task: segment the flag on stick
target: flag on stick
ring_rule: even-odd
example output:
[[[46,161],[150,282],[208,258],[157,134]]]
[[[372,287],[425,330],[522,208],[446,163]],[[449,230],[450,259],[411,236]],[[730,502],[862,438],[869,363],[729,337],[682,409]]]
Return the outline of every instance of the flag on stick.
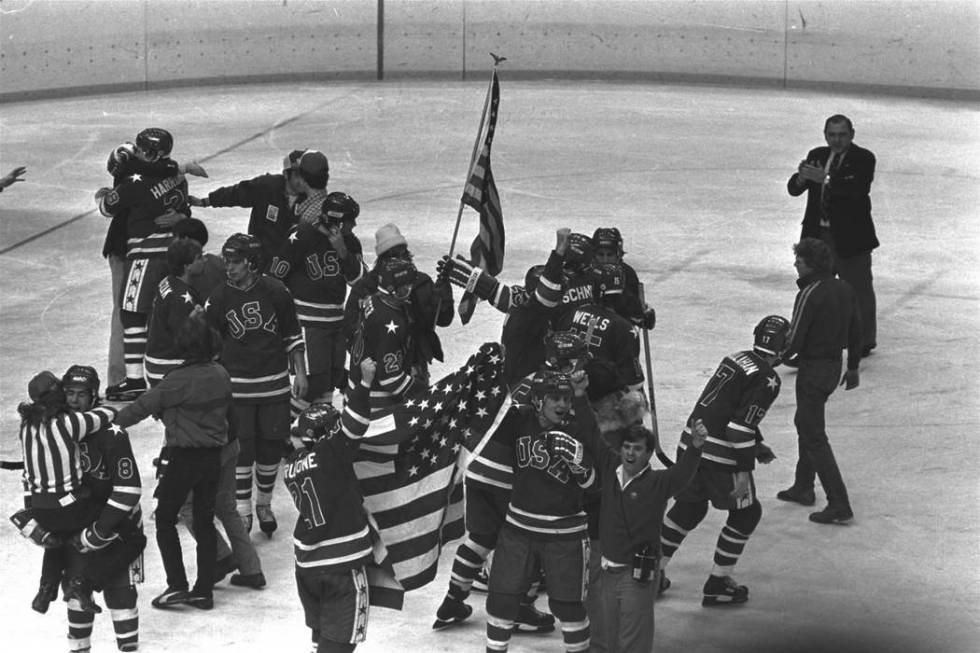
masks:
[[[480,229],[470,248],[470,262],[486,271],[490,275],[495,276],[502,271],[505,241],[505,235],[500,200],[491,169],[491,147],[495,131],[500,97],[498,76],[495,68],[491,80],[488,127],[482,149],[472,168],[461,199],[462,203],[471,207],[480,214]],[[475,307],[476,298],[469,294],[464,294],[460,301],[459,312],[463,324],[468,322]]]
[[[372,411],[371,423],[358,448],[354,466],[364,497],[364,501],[380,540],[375,547],[375,557],[381,568],[390,570],[402,591],[417,589],[435,578],[442,545],[464,535],[462,474],[459,464],[469,450],[478,449],[495,430],[510,403],[503,377],[503,357],[499,343],[486,343],[457,371],[399,404],[384,406]],[[386,597],[398,596],[390,581],[383,591]],[[397,607],[392,601],[376,602],[372,596],[372,604]],[[372,592],[383,587],[372,579]]]

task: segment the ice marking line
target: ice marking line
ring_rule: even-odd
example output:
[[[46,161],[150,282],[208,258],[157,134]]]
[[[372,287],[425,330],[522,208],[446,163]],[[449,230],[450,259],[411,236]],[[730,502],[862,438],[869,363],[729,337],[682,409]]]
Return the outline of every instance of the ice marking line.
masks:
[[[223,154],[233,151],[250,142],[266,136],[277,129],[292,123],[320,110],[332,103],[344,100],[352,94],[345,96],[340,96],[315,106],[310,109],[275,123],[267,128],[202,158],[198,158],[198,162],[207,162]],[[6,247],[0,250],[0,256],[12,251],[97,212],[96,208],[74,216],[49,228]]]
[[[928,278],[918,283],[913,285],[890,306],[880,312],[880,316],[887,316],[894,315],[899,308],[916,298],[925,295],[925,291],[936,283],[945,273],[941,270],[935,272]]]

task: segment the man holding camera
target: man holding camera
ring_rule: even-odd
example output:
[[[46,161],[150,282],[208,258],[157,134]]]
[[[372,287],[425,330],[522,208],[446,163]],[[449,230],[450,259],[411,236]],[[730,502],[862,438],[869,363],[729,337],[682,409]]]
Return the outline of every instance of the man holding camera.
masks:
[[[654,471],[650,465],[650,458],[655,449],[656,437],[651,430],[641,424],[630,426],[625,432],[619,452],[603,447],[596,452],[602,482],[599,524],[599,537],[602,554],[600,587],[605,651],[609,653],[652,650],[654,631],[653,604],[657,592],[661,526],[668,499],[681,493],[694,477],[701,459],[701,450],[708,432],[699,418],[691,426],[691,445],[670,469]]]

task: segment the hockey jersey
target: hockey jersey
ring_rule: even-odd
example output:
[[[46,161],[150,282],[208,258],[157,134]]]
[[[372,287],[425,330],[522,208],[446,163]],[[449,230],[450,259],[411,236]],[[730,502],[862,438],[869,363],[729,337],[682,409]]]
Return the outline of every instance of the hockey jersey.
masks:
[[[505,520],[508,525],[532,537],[552,539],[577,539],[587,536],[587,519],[583,504],[585,489],[581,488],[564,459],[552,456],[547,448],[546,431],[540,426],[536,412],[531,406],[507,414],[498,429],[510,436],[503,441],[509,442],[514,449],[514,466],[513,489]],[[585,466],[591,465],[592,453],[598,445],[599,431],[591,409],[584,398],[576,398],[574,405],[576,410],[576,423],[558,429],[581,441],[586,447]]]
[[[146,355],[144,361],[145,371],[148,382],[152,386],[159,382],[168,371],[184,362],[175,341],[177,331],[196,307],[204,304],[195,289],[176,276],[169,275],[158,285],[148,326]]]
[[[758,425],[779,393],[781,382],[777,373],[760,355],[750,350],[735,352],[724,358],[705,387],[688,421],[689,425],[697,419],[702,419],[709,435],[702,449],[702,466],[728,472],[754,470],[756,442],[759,437]],[[677,456],[691,444],[690,426],[686,426],[682,435]]]
[[[169,228],[158,227],[154,220],[171,209],[189,216],[191,211],[187,202],[188,188],[185,176],[179,172],[169,176],[157,176],[153,174],[134,174],[110,191],[102,195],[99,201],[99,207],[102,214],[109,218],[126,213],[127,259],[165,257],[172,234]]]
[[[512,436],[507,436],[498,428],[483,447],[468,463],[465,474],[465,483],[486,487],[494,491],[502,491],[509,494],[512,488],[514,455]],[[525,377],[511,394],[512,405],[509,411],[517,412],[529,403],[530,377]]]
[[[105,535],[122,531],[132,531],[141,528],[142,518],[140,507],[141,482],[130,440],[126,430],[115,424],[87,436],[80,444],[80,448],[84,485],[91,490],[93,502],[105,504],[95,524],[97,533]]]
[[[410,391],[413,384],[411,369],[413,363],[411,326],[407,304],[395,305],[379,291],[362,302],[362,314],[359,328],[354,338],[350,352],[351,357],[348,387],[352,388],[360,382],[360,362],[366,357],[372,358],[377,364],[376,374],[371,389],[372,406],[388,405],[397,401]]]
[[[586,338],[592,359],[588,364],[590,398],[596,399],[626,386],[641,384],[644,378],[639,361],[640,348],[638,335],[630,321],[611,310],[590,301],[562,314],[556,325],[559,330],[571,330],[581,334]]]
[[[221,361],[231,376],[233,396],[236,402],[248,404],[265,404],[288,400],[291,392],[289,376],[289,355],[293,350],[304,346],[292,298],[285,286],[277,279],[259,275],[251,286],[242,290],[227,283],[218,287],[206,301],[205,308],[209,320],[223,336],[224,344]]]
[[[362,249],[360,241],[353,234],[343,233],[347,256],[341,259],[326,233],[314,226],[301,225],[291,231],[284,246],[274,257],[269,268],[270,274],[283,281],[292,294],[301,326],[319,328],[341,328],[344,320],[344,303],[348,286],[360,279],[364,271],[362,260]]]
[[[283,480],[299,513],[293,534],[296,570],[324,570],[342,572],[362,566],[372,558],[372,542],[360,487],[353,470],[353,454],[357,444],[353,438],[360,437],[366,430],[367,422],[355,416],[367,413],[367,388],[360,384],[348,397],[348,404],[335,431],[321,438],[311,450],[298,450],[289,455],[283,467]]]

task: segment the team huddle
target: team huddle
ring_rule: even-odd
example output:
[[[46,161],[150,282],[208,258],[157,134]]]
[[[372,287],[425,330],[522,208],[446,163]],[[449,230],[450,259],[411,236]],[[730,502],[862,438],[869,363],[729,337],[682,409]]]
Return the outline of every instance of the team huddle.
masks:
[[[557,228],[554,248],[526,272],[522,286],[504,284],[462,257],[443,256],[432,276],[416,268],[408,240],[395,223],[382,226],[375,234],[374,263],[368,266],[355,228],[361,207],[345,192],[327,192],[330,165],[319,150],[294,150],[285,157],[282,174],[263,174],[197,197],[190,194],[186,175],[208,176],[201,165],[173,160],[174,137],[164,129],[150,127],[112,151],[106,165],[113,184],[96,192],[97,207],[110,221],[106,244],[119,254],[119,284],[113,290],[124,376],[108,382],[102,406],[99,375],[93,367],[74,363],[61,377],[42,371],[28,384],[29,401],[20,405],[26,507],[11,518],[24,535],[44,548],[39,587],[31,608],[43,614],[61,590],[68,605],[70,651],[89,651],[94,615],[102,611],[92,592],[103,592],[121,652],[138,650],[137,586],[144,576],[140,475],[126,428],[153,416],[163,422],[163,445],[156,460],[155,529],[167,585],[151,602],[158,609],[214,608],[213,586],[227,576],[238,587],[261,589],[267,581],[250,535],[254,525],[269,538],[279,529],[271,503],[281,478],[299,514],[294,529],[295,583],[315,652],[351,651],[366,638],[371,596],[368,569],[376,559],[379,537],[353,461],[371,425],[386,408],[410,403],[435,384],[428,369],[445,356],[438,331],[456,318],[455,291],[488,304],[504,315],[499,339],[509,403],[478,446],[461,450],[456,464],[465,492],[465,534],[456,550],[446,595],[435,611],[434,631],[456,627],[474,614],[467,600],[478,583],[486,592],[486,651],[507,651],[512,634],[561,631],[565,651],[650,651],[654,635],[654,599],[670,588],[666,566],[712,506],[728,513],[703,590],[702,606],[729,606],[747,602],[750,590],[733,579],[734,568],[763,514],[753,479],[755,464],[774,460],[759,425],[781,391],[776,367],[785,359],[807,360],[821,294],[834,293],[838,305],[854,301],[847,287],[833,285],[833,263],[820,240],[805,237],[795,248],[802,286],[791,321],[774,314],[756,323],[751,346],[723,357],[682,428],[674,462],[664,454],[655,432],[640,337],[657,323],[634,269],[624,261],[623,237],[616,227],[600,227],[590,235]],[[223,242],[219,255],[207,254],[208,227],[192,215],[193,207],[249,208],[248,228]],[[828,337],[830,360],[849,344],[847,388],[856,386],[861,323],[847,315]],[[779,499],[813,505],[813,468],[801,472]],[[196,540],[196,580],[187,579],[177,527],[182,522]],[[832,505],[812,521],[849,520],[818,468]],[[534,606],[539,593],[547,596],[548,613]],[[655,471],[649,462],[656,452],[667,468]]]

